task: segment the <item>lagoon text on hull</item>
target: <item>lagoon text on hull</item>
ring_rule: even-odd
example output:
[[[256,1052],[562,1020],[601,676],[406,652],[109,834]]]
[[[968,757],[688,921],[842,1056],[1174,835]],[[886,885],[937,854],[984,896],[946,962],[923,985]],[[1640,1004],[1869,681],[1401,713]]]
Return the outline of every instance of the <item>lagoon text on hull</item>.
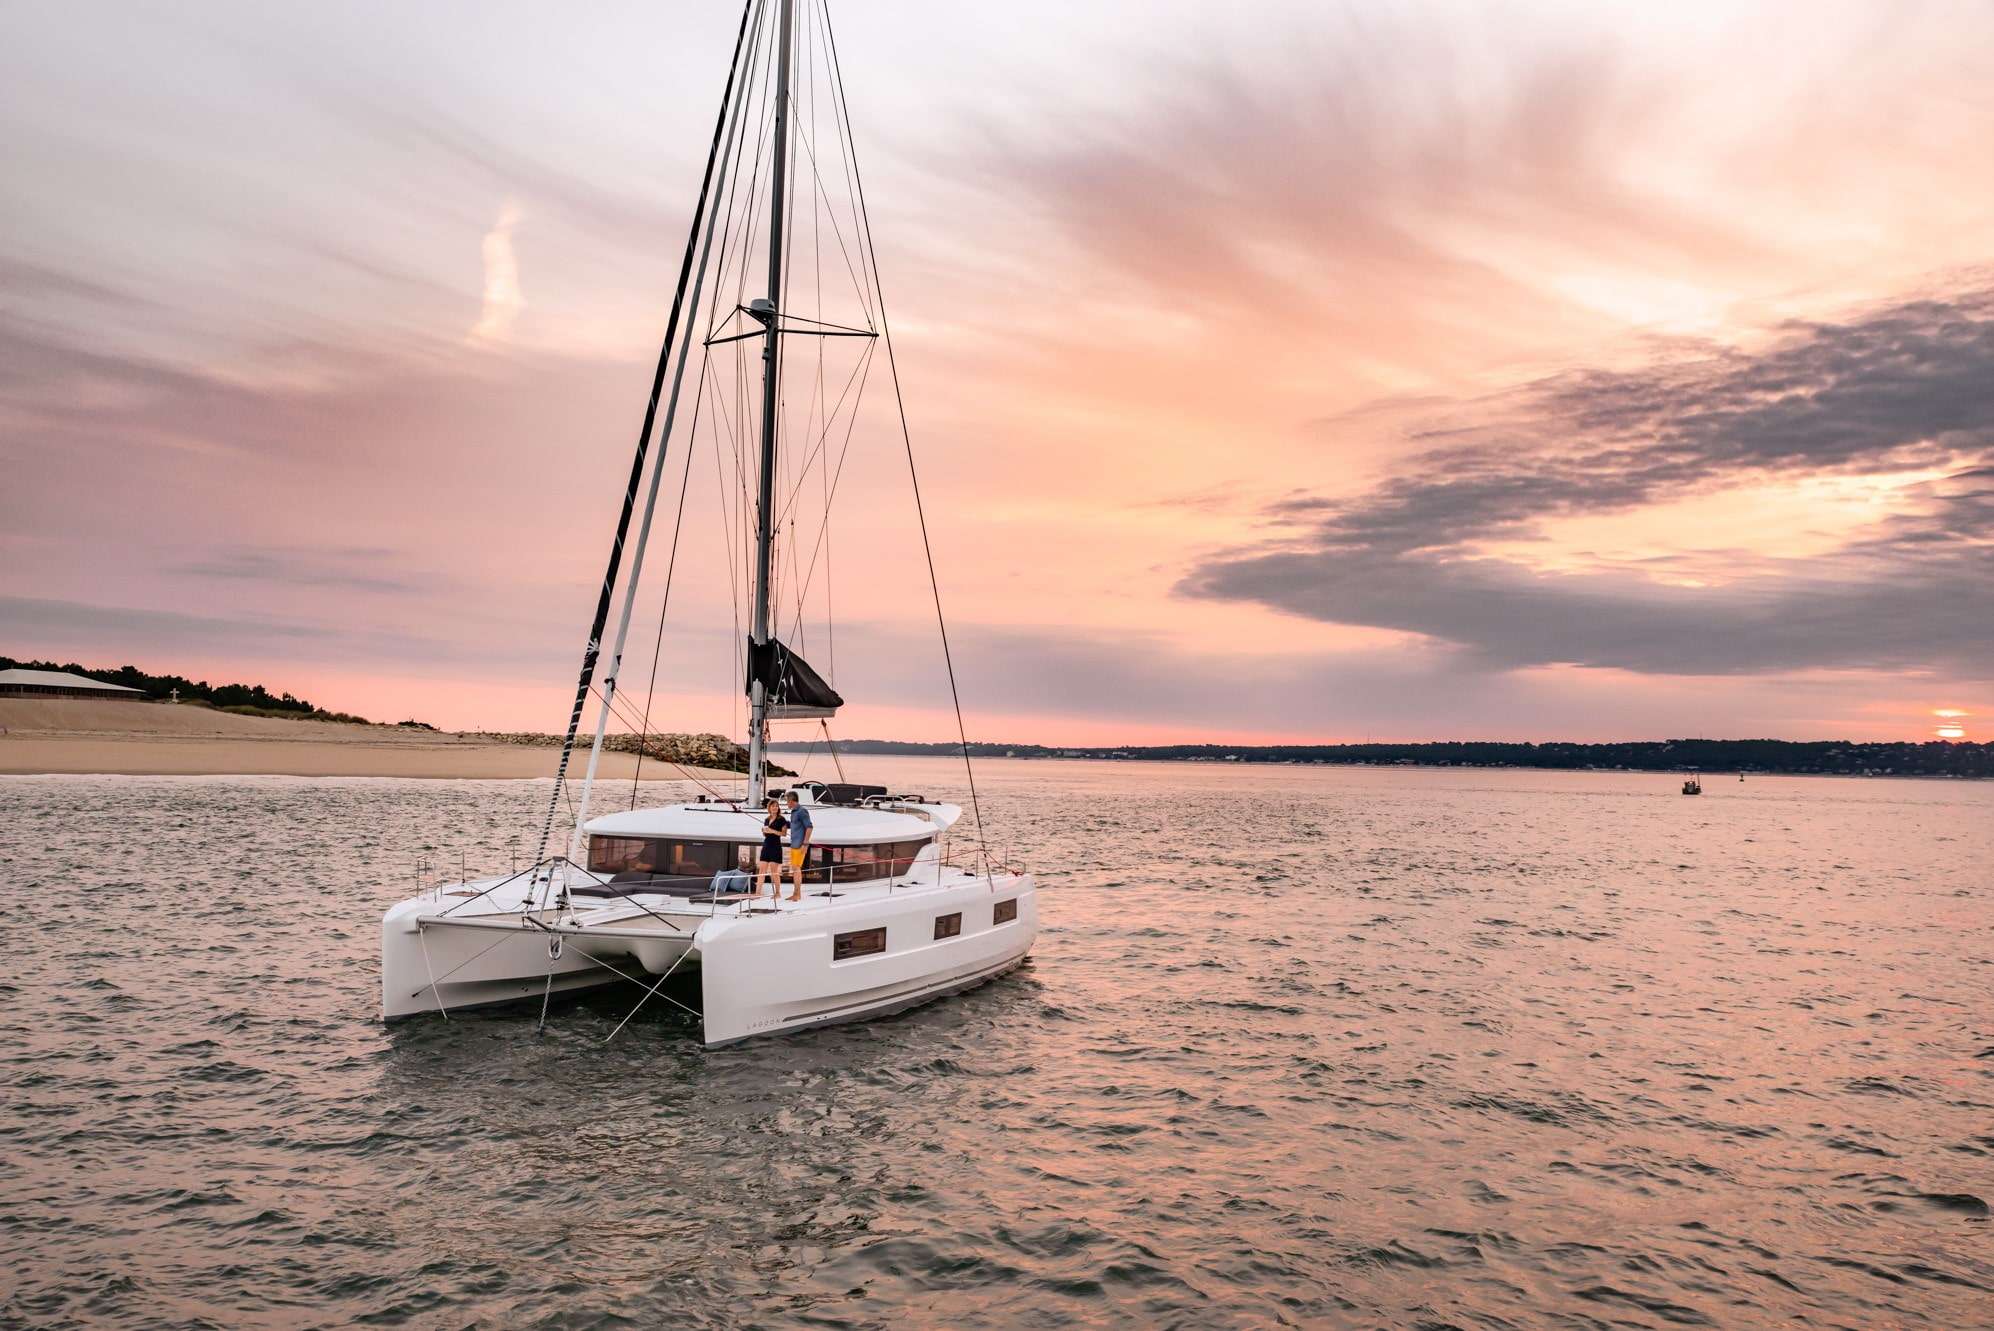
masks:
[[[857,157],[827,0],[747,0],[576,691],[555,783],[532,863],[512,873],[423,886],[382,919],[382,1017],[389,1019],[519,1002],[537,1003],[543,1023],[553,995],[630,984],[636,1011],[679,973],[698,972],[703,1036],[708,1046],[892,1012],[986,982],[1023,962],[1038,932],[1034,879],[990,854],[977,798]],[[772,790],[767,752],[772,726],[804,723],[825,735],[844,697],[803,655],[813,629],[836,666],[829,582],[832,502],[859,427],[866,387],[882,367],[891,397],[885,435],[905,459],[940,649],[965,763],[968,806],[844,780],[799,779]],[[669,457],[680,474],[651,675],[655,691],[698,451],[712,450],[716,490],[692,508],[716,516],[730,549],[721,570],[692,591],[731,597],[747,632],[731,637],[748,739],[745,789],[715,788],[685,803],[639,808],[634,778],[628,810],[591,816],[600,755],[612,715],[637,732],[640,771],[652,699],[636,712],[618,683]],[[763,800],[792,796],[811,828],[796,901],[787,845],[776,902],[754,891],[757,864],[766,860]],[[600,704],[584,773],[571,789],[567,775],[591,696]],[[566,852],[548,850],[566,799],[574,817]],[[602,651],[620,586],[622,601],[607,654]]]

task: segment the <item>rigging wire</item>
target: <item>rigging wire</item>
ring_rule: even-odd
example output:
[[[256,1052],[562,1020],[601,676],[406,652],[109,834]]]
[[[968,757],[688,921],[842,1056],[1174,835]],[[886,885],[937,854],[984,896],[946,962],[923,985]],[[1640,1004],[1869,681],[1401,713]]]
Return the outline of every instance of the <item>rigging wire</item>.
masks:
[[[862,306],[866,311],[868,328],[877,331],[874,322],[874,311],[864,297],[864,289],[859,282],[858,275],[853,269],[853,261],[845,246],[845,241],[833,210],[830,215],[833,231],[845,260],[848,272],[852,276],[855,290],[860,293]],[[814,150],[810,142],[804,141],[805,154],[810,163],[813,177],[821,194],[823,183]]]
[[[648,738],[648,721],[654,697],[665,625],[667,621],[682,530],[694,448],[704,398],[705,376],[702,372],[695,398],[693,418],[684,450],[685,456],[656,636],[644,704],[636,764],[633,770],[630,807],[635,810],[645,748]]]
[[[598,659],[624,551],[624,545],[639,490],[673,350],[692,326],[692,309],[681,310],[688,291],[700,233],[721,152],[735,80],[741,71],[749,20],[758,0],[744,0],[735,46],[695,209],[689,230],[677,286],[639,436],[607,568],[583,656],[579,681],[556,773],[554,786],[535,859],[543,858],[566,783],[566,775]],[[684,332],[680,329],[682,311],[686,315]]]
[[[824,205],[824,186],[814,166],[819,119],[819,99],[817,93],[818,46],[813,25],[806,23],[804,29],[809,75],[806,81],[810,109],[807,127],[806,151],[813,163],[812,210],[811,215],[814,287],[816,321],[822,324],[825,316],[821,255],[821,217]],[[825,370],[829,344],[827,339],[819,338],[817,346],[817,373],[813,391],[813,406],[820,414],[828,409]],[[835,646],[830,608],[830,588],[827,580],[825,591],[826,617],[826,645],[829,655],[827,679],[836,687]],[[828,528],[830,517],[827,468],[819,465],[816,470],[825,483],[823,522]],[[831,429],[831,416],[824,415],[820,441]],[[810,469],[807,459],[804,472],[807,479]],[[807,594],[809,583],[807,574],[803,586]]]
[[[927,567],[946,668],[979,840],[985,835],[953,661],[911,439],[911,435],[883,295],[879,287],[877,256],[864,199],[862,180],[854,145],[851,149],[853,178],[859,214],[868,220],[863,232],[866,256],[877,294],[880,332],[884,340]],[[838,53],[827,7],[821,6],[835,89],[834,109],[842,111],[845,128],[844,139],[849,147],[853,138]]]
[[[681,778],[699,786],[707,794],[719,797],[719,790],[674,760],[660,755],[656,760],[670,766],[679,773]],[[636,721],[620,704],[609,703],[606,697],[599,690],[595,690],[595,696],[611,707],[613,714],[627,726],[635,727]]]
[[[861,354],[848,377],[837,404],[806,458],[806,467],[818,461],[831,430],[851,393],[854,383],[858,384],[862,399],[864,382],[860,377],[861,370],[870,365],[871,342]],[[785,521],[790,520],[802,495],[803,480],[799,479],[788,495],[779,511]],[[853,419],[855,420],[859,402],[856,398],[852,402]]]
[[[828,556],[829,522],[830,506],[836,495],[846,460],[849,455],[853,432],[857,418],[857,403],[847,420],[846,431],[835,469],[830,472],[827,489],[825,520],[819,529],[818,540],[813,546],[811,560],[805,571],[806,586],[814,579],[816,564],[820,551]],[[865,384],[869,379],[873,344],[869,344],[864,361],[866,378],[861,379],[859,387],[862,396]],[[827,558],[826,573],[828,587],[829,567]]]
[[[841,163],[845,176],[847,205],[856,238],[860,228],[859,213],[862,200],[855,181],[856,151],[848,133],[849,117],[847,108],[843,128],[837,132]],[[873,282],[878,274],[861,264],[859,297],[867,313],[868,328],[874,325],[873,308],[876,303]],[[828,3],[822,3],[813,12],[820,18],[825,37],[825,44],[831,55],[834,68],[836,60],[835,46],[830,34]],[[837,125],[836,111],[844,103],[841,71],[837,76],[833,99],[834,129]]]
[[[835,741],[831,735],[828,724],[828,719],[820,718],[820,723],[829,755],[841,783],[847,780],[846,775],[842,766],[841,758]]]

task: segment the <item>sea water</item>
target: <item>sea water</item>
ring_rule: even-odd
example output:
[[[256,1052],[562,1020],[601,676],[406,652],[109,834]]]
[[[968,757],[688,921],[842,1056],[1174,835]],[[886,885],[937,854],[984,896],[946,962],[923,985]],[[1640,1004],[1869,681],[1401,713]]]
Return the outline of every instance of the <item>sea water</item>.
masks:
[[[694,1019],[658,998],[605,1044],[641,994],[625,987],[556,1005],[543,1035],[529,1013],[377,1022],[379,913],[411,890],[414,862],[502,870],[531,849],[548,784],[279,778],[0,778],[0,866],[8,958],[0,991],[0,1325],[17,1326],[1521,1327],[1988,1325],[1994,1311],[1994,785],[1709,775],[1698,799],[1673,775],[1023,762],[980,764],[977,795],[994,844],[1044,874],[1041,936],[1030,965],[999,982],[897,1018],[704,1052]],[[870,759],[852,774],[966,799],[959,767]]]

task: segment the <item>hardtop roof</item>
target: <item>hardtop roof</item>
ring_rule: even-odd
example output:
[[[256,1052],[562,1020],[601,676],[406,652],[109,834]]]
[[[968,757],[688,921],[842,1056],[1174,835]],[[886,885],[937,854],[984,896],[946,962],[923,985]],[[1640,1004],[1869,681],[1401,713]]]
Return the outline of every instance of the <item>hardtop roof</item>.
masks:
[[[763,814],[749,805],[717,802],[687,803],[610,814],[589,820],[584,830],[591,835],[758,842],[762,836]],[[903,804],[892,807],[869,806],[803,805],[812,817],[812,842],[829,845],[851,845],[932,839],[960,818],[961,808],[946,804]]]

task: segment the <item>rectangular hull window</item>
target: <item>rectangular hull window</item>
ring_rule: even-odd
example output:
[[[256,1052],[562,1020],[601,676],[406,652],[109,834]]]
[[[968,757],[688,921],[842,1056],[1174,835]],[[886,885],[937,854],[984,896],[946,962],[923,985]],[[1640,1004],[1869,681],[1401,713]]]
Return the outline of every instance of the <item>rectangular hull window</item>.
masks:
[[[993,913],[993,925],[1001,924],[1015,920],[1017,913],[1017,900],[1013,898],[996,904]]]
[[[960,936],[961,930],[961,912],[956,912],[936,917],[934,927],[934,938],[938,940]]]
[[[886,928],[869,929],[837,934],[834,938],[833,961],[839,961],[886,952]]]

